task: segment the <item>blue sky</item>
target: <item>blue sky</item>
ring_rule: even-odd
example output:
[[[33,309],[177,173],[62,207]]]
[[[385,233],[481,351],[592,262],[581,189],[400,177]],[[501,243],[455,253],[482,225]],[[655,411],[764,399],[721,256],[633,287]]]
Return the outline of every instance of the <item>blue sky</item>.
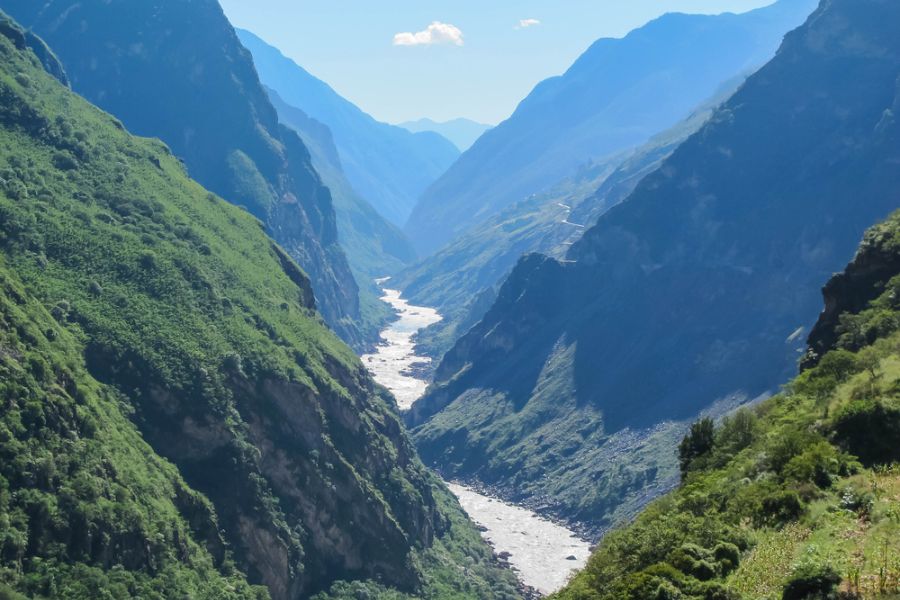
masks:
[[[563,72],[593,41],[601,37],[618,37],[663,13],[675,11],[704,13],[741,12],[769,4],[774,0],[389,0],[377,3],[370,0],[220,0],[232,23],[258,34],[376,118],[393,122],[429,117],[438,120],[465,117],[493,124],[505,119],[538,81]]]

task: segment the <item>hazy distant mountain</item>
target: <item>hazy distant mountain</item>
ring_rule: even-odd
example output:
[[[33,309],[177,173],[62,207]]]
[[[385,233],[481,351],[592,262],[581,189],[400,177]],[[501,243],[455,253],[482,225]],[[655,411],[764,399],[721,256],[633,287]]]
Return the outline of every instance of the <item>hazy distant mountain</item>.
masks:
[[[285,102],[304,111],[309,116],[327,125],[330,129],[348,180],[360,195],[370,202],[379,213],[398,226],[403,226],[421,193],[445,171],[460,154],[452,142],[433,132],[413,133],[401,127],[379,122],[333,90],[330,86],[311,74],[251,32],[238,30],[239,39],[251,52],[262,83],[276,91]]]
[[[382,293],[373,280],[395,273],[415,259],[415,252],[403,232],[380,215],[366,200],[361,197],[347,180],[329,127],[306,115],[301,109],[286,104],[274,90],[268,89],[269,95],[282,123],[298,132],[311,155],[314,167],[331,193],[337,220],[338,236],[360,288],[361,313],[366,317],[361,324],[368,339],[375,339],[382,326],[392,318],[393,313],[387,305],[379,300]]]
[[[393,278],[392,284],[403,290],[404,296],[415,304],[437,307],[445,318],[418,335],[419,348],[437,361],[466,330],[479,321],[489,308],[501,283],[524,254],[537,252],[562,259],[575,241],[604,213],[627,197],[643,177],[655,170],[676,148],[703,125],[718,105],[727,100],[744,80],[743,75],[727,83],[719,93],[674,127],[657,135],[636,150],[585,166],[572,176],[542,192],[512,205],[458,237],[436,253],[405,269]]]
[[[402,231],[383,217],[355,191],[346,178],[330,129],[322,123],[310,117],[303,111],[286,103],[274,90],[268,89],[269,95],[282,123],[297,131],[310,152],[314,166],[325,184],[331,191],[337,217],[339,240],[347,255],[350,263],[362,285],[372,279],[393,273],[415,258],[414,251]]]
[[[400,123],[399,126],[416,133],[430,131],[438,133],[455,144],[460,151],[465,151],[473,145],[480,136],[493,127],[489,125],[463,118],[459,118],[444,122],[439,122],[426,118],[415,121]]]
[[[694,419],[704,409],[714,414],[773,391],[793,374],[805,348],[804,335],[821,310],[821,286],[853,257],[865,230],[897,208],[900,195],[900,87],[900,39],[896,34],[900,5],[890,0],[826,0],[804,26],[788,34],[775,58],[755,74],[623,202],[603,215],[561,261],[535,254],[523,258],[504,283],[491,310],[446,354],[428,394],[414,406],[409,419],[422,457],[451,477],[473,478],[600,528],[633,514],[635,509],[678,480],[674,449],[683,431],[678,423]]]
[[[405,228],[420,255],[430,254],[460,234],[509,206],[558,182],[582,165],[636,146],[682,120],[725,81],[770,59],[785,33],[802,22],[815,6],[814,0],[782,0],[772,6],[742,14],[704,15],[667,14],[620,39],[599,39],[564,75],[541,82],[508,120],[485,134],[422,196]]]

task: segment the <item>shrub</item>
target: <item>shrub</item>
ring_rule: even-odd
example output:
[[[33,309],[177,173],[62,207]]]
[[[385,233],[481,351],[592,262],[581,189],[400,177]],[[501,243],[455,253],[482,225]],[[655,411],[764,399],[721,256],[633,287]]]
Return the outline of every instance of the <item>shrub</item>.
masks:
[[[723,542],[716,545],[713,551],[713,556],[720,566],[720,573],[724,576],[729,574],[739,566],[741,554],[740,549],[734,544]]]
[[[783,589],[782,600],[828,600],[836,598],[837,587],[841,583],[841,578],[834,569],[829,566],[806,564],[797,568]]]
[[[714,422],[709,418],[705,418],[692,424],[689,432],[684,438],[679,446],[679,458],[682,475],[686,474],[690,469],[693,462],[699,458],[707,455],[713,450],[715,442],[715,429]]]
[[[794,457],[784,466],[782,474],[785,479],[802,483],[807,482],[815,483],[819,488],[825,489],[830,488],[835,478],[840,475],[847,475],[849,470],[847,457],[841,456],[835,447],[826,441],[819,441],[799,455]]]
[[[875,400],[859,400],[850,403],[835,416],[833,427],[836,441],[847,451],[858,457],[864,465],[870,466],[900,461],[900,408]]]
[[[746,408],[742,408],[729,417],[724,419],[716,434],[716,447],[729,454],[733,455],[750,446],[755,439],[758,427],[758,419],[753,411]]]
[[[790,522],[798,520],[805,512],[805,507],[799,495],[793,491],[776,491],[764,497],[761,504],[761,511],[758,517],[763,522],[760,524],[767,525],[780,526]]]
[[[66,171],[74,170],[78,168],[78,162],[72,155],[67,152],[55,152],[52,158],[53,165],[58,169]]]
[[[694,544],[685,544],[671,552],[668,558],[668,562],[683,573],[693,577],[701,581],[708,581],[716,577],[718,569],[711,552],[701,547]]]
[[[737,592],[733,591],[718,583],[708,583],[703,594],[703,600],[741,600],[741,595]]]

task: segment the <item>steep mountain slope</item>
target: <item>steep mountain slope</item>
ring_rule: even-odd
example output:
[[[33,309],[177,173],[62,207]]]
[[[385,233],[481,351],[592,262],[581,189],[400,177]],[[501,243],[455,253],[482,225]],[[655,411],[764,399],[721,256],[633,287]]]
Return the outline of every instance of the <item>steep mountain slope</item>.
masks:
[[[476,142],[478,138],[494,126],[489,125],[463,118],[459,118],[443,122],[437,122],[427,117],[419,120],[400,123],[398,126],[415,133],[431,131],[437,133],[450,141],[462,152],[466,151]]]
[[[714,412],[773,391],[795,368],[802,336],[817,312],[819,286],[851,256],[864,230],[896,208],[900,194],[900,128],[894,116],[900,104],[900,42],[894,33],[900,6],[885,0],[827,0],[803,27],[788,35],[776,58],[758,72],[655,172],[643,179],[629,199],[604,215],[569,252],[565,263],[534,254],[515,267],[487,316],[447,353],[436,375],[437,383],[409,415],[422,456],[449,474],[495,484],[509,495],[543,502],[560,515],[603,525],[625,516],[676,480],[671,450],[685,422],[706,409]]]
[[[587,162],[600,160],[646,142],[651,137],[683,120],[696,106],[713,95],[723,82],[770,59],[785,33],[802,22],[815,6],[813,0],[782,0],[772,6],[741,15],[728,14],[716,16],[668,14],[620,39],[601,39],[588,49],[564,75],[541,82],[508,119],[486,134],[422,195],[405,229],[421,256],[429,255],[459,235],[510,205],[559,181]]]
[[[391,285],[403,290],[404,296],[416,304],[438,308],[445,319],[418,335],[419,348],[437,360],[473,325],[479,321],[490,307],[502,282],[523,255],[536,252],[562,259],[573,243],[604,213],[627,197],[643,177],[652,172],[684,141],[704,124],[716,107],[730,97],[744,78],[739,78],[724,86],[719,94],[692,113],[690,117],[673,128],[654,137],[646,144],[624,157],[619,155],[582,168],[579,172],[546,192],[534,195],[505,209],[485,223],[462,235],[435,254],[404,270],[392,279]]]
[[[351,269],[360,288],[360,321],[363,335],[369,340],[376,340],[385,323],[393,317],[393,313],[387,305],[379,300],[382,292],[375,283],[375,279],[395,273],[414,260],[415,254],[410,244],[400,229],[388,222],[360,197],[346,179],[330,130],[323,124],[308,116],[301,110],[286,104],[274,90],[267,90],[281,122],[297,132],[310,152],[313,165],[332,195],[336,216],[339,242],[346,252]]]
[[[634,524],[607,537],[585,568],[556,599],[639,600],[650,598],[789,600],[804,598],[897,598],[900,593],[900,476],[895,465],[900,456],[900,245],[900,212],[868,234],[859,253],[845,272],[826,287],[826,312],[817,325],[809,355],[817,359],[777,397],[752,410],[742,410],[714,429],[712,422],[698,423],[679,448],[684,478],[681,489],[651,506]]]
[[[356,192],[346,178],[331,132],[326,125],[310,117],[302,110],[286,103],[275,90],[268,89],[269,95],[282,123],[298,132],[311,153],[314,167],[331,192],[337,217],[338,234],[342,246],[346,251],[351,267],[356,273],[369,279],[396,272],[415,258],[415,254],[410,244],[400,229],[391,224]]]
[[[509,577],[493,568],[488,551],[441,485],[418,461],[386,394],[375,386],[354,354],[327,329],[317,315],[309,278],[266,234],[260,221],[188,180],[181,163],[158,141],[132,138],[117,119],[91,106],[44,71],[21,31],[8,22],[0,25],[0,448],[0,574],[4,583],[37,598],[302,598],[344,579],[369,579],[427,597],[448,591],[472,598],[509,593]]]
[[[330,194],[321,183],[298,136],[280,125],[254,70],[252,60],[240,43],[218,4],[213,0],[174,3],[91,0],[75,3],[65,0],[34,2],[30,0],[2,0],[0,8],[45,39],[61,59],[76,91],[123,121],[136,134],[162,138],[185,163],[196,180],[231,202],[244,206],[267,224],[270,233],[312,277],[319,308],[330,325],[346,340],[360,347],[364,340],[354,321],[359,320],[358,289],[339,244]]]
[[[252,54],[260,77],[264,84],[277,91],[285,102],[302,110],[331,129],[347,178],[355,189],[382,215],[397,226],[404,224],[420,194],[445,171],[460,154],[453,144],[434,132],[412,133],[403,128],[379,122],[342,97],[324,82],[314,77],[279,51],[250,32],[238,30],[239,37]]]

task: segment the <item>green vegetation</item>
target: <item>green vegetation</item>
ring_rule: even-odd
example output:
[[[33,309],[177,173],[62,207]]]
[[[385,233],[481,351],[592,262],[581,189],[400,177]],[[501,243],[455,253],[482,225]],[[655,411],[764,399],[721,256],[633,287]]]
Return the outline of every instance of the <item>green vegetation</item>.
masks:
[[[803,334],[821,308],[821,285],[849,260],[866,230],[896,209],[900,177],[895,161],[900,122],[895,118],[900,67],[900,43],[889,23],[900,21],[900,4],[873,0],[834,0],[822,3],[815,16],[787,36],[774,59],[753,75],[653,172],[645,175],[626,199],[601,216],[561,259],[533,254],[523,257],[501,286],[492,307],[445,354],[435,372],[434,383],[406,417],[423,460],[449,477],[489,486],[508,499],[526,503],[589,528],[595,535],[632,518],[644,505],[678,484],[679,464],[674,451],[690,423],[702,415],[715,419],[741,405],[770,395],[795,372],[798,358],[806,349]],[[863,341],[892,323],[883,317],[864,327],[855,326],[853,336]],[[847,149],[840,159],[827,159],[831,147]],[[847,49],[840,40],[866,40]],[[500,134],[502,125],[481,139]]]
[[[559,600],[668,598],[782,600],[900,598],[900,470],[897,465],[900,429],[896,415],[900,412],[900,269],[895,269],[892,277],[878,283],[878,296],[861,312],[841,315],[834,346],[816,365],[800,374],[781,394],[754,408],[742,409],[713,428],[712,420],[695,423],[679,449],[685,476],[681,488],[651,505],[633,524],[606,537],[584,571],[556,596]],[[893,255],[894,265],[900,265],[900,217],[900,212],[868,234],[858,257],[847,271],[863,271],[872,264],[871,256]],[[846,289],[847,296],[858,295],[858,290]],[[860,337],[859,332],[878,332]]]
[[[132,3],[83,0],[75,6],[61,2],[39,4],[28,0],[3,0],[2,8],[22,25],[44,38],[65,66],[76,92],[119,119],[131,133],[161,139],[185,165],[193,179],[228,202],[246,208],[266,225],[267,233],[303,268],[313,283],[318,311],[334,331],[348,343],[360,349],[377,336],[359,329],[360,311],[357,285],[339,242],[331,196],[311,164],[309,153],[297,135],[282,125],[261,84],[249,53],[243,48],[217,1],[173,3],[154,0]]]
[[[386,394],[375,386],[352,351],[326,328],[314,309],[310,282],[302,270],[265,235],[261,222],[196,185],[162,143],[129,136],[120,122],[64,88],[19,41],[23,32],[4,19],[0,31],[0,586],[0,595],[57,598],[299,598],[327,589],[337,579],[371,579],[413,595],[423,589],[454,590],[455,597],[470,598],[510,589],[511,575],[492,564],[489,551],[437,481],[418,461]]]
[[[423,551],[417,551],[413,559],[424,576],[421,588],[413,594],[406,593],[391,589],[372,581],[338,582],[328,591],[317,596],[314,600],[357,600],[361,598],[371,600],[464,600],[468,599],[515,600],[520,598],[516,576],[509,570],[497,570],[492,550],[484,544],[480,534],[471,523],[450,492],[435,479],[435,490],[439,508],[446,519],[446,534],[435,540],[433,547]]]

